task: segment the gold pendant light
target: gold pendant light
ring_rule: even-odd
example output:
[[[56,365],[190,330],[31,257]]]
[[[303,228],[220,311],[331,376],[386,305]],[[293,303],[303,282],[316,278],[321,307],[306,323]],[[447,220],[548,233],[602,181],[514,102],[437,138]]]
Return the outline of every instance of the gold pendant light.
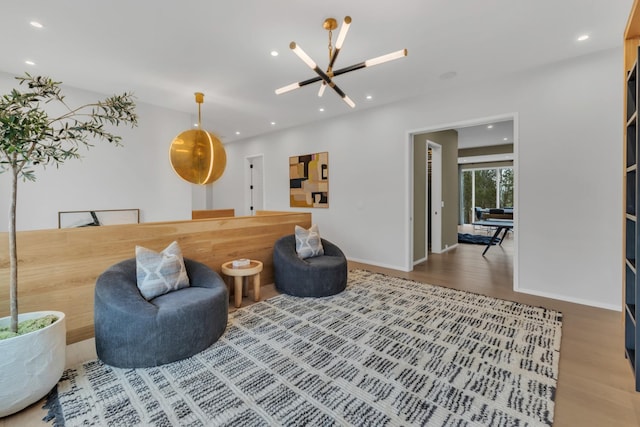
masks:
[[[204,94],[199,92],[194,94],[198,107],[198,129],[187,130],[179,134],[172,142],[170,149],[170,161],[175,172],[183,179],[191,183],[203,185],[212,183],[221,177],[226,167],[226,153],[223,144],[213,133],[203,130],[201,124],[201,105],[204,99]]]

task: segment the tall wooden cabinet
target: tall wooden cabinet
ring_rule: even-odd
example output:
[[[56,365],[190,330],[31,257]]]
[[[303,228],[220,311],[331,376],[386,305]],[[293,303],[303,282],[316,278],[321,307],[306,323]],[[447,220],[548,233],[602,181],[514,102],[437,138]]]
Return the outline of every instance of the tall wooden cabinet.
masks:
[[[624,309],[625,347],[625,355],[629,361],[635,377],[635,390],[640,392],[640,275],[636,259],[640,253],[640,225],[637,220],[640,210],[638,190],[640,189],[639,150],[638,144],[640,123],[638,117],[638,109],[640,105],[638,90],[640,79],[640,73],[638,62],[640,55],[640,12],[638,4],[639,0],[635,0],[629,18],[625,32],[624,49],[624,129],[623,133],[624,173],[623,185],[624,211],[623,249],[624,255],[623,270]]]

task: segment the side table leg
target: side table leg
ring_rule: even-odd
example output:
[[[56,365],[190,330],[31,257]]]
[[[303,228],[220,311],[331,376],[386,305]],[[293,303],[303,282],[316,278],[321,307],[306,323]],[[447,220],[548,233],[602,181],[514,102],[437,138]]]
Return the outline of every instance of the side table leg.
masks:
[[[235,276],[234,279],[234,287],[235,307],[237,308],[241,307],[242,302],[243,278],[240,276]]]
[[[256,273],[253,278],[254,290],[254,301],[256,302],[260,301],[260,273]]]

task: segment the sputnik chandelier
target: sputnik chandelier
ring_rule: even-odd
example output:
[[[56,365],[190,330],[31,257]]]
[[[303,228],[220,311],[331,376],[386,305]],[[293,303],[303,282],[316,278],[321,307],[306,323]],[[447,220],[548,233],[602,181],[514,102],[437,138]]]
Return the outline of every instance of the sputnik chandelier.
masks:
[[[387,62],[407,56],[407,48],[374,58],[343,68],[334,71],[333,67],[343,44],[351,23],[351,17],[346,16],[341,27],[334,47],[332,44],[332,33],[337,27],[337,21],[333,18],[327,18],[323,23],[323,28],[329,32],[329,64],[326,72],[319,68],[317,64],[303,51],[301,47],[292,41],[289,46],[298,57],[319,76],[299,82],[293,83],[275,90],[275,93],[279,95],[317,82],[322,81],[318,94],[319,98],[322,96],[327,85],[333,89],[351,108],[355,108],[355,103],[337,86],[333,80],[334,77],[353,71]]]

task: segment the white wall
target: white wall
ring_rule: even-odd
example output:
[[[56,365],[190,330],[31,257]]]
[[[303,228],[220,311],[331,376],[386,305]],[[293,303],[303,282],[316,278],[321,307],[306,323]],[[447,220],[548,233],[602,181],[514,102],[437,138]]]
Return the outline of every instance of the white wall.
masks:
[[[468,120],[517,113],[519,122],[517,156],[519,201],[516,206],[519,260],[516,282],[519,291],[620,310],[621,304],[621,260],[622,93],[621,48],[466,87],[437,93],[389,106],[346,114],[339,118],[229,144],[227,172],[213,188],[213,206],[243,212],[243,167],[245,157],[264,152],[266,210],[289,210],[288,191],[288,156],[329,151],[330,208],[312,210],[314,222],[318,223],[322,235],[338,244],[351,259],[403,270],[410,269],[408,225],[410,220],[408,178],[409,132],[440,127]]]
[[[480,118],[517,113],[519,128],[517,153],[518,175],[517,225],[519,261],[517,283],[519,291],[616,309],[621,308],[622,150],[622,91],[621,50],[612,50],[515,75],[375,109],[351,112],[342,117],[226,145],[228,160],[225,175],[211,187],[211,195],[182,181],[171,169],[168,158],[168,146],[175,135],[191,126],[190,115],[139,103],[140,126],[135,129],[119,128],[124,148],[102,143],[84,153],[83,160],[70,160],[58,170],[51,168],[37,172],[38,182],[19,183],[18,229],[57,228],[57,212],[67,210],[141,208],[142,222],[188,219],[192,207],[233,208],[239,213],[244,213],[244,175],[245,157],[264,154],[265,209],[289,211],[288,180],[288,156],[329,151],[330,208],[311,210],[323,236],[337,243],[351,259],[403,270],[410,269],[409,249],[409,133]],[[9,179],[5,173],[0,178],[0,231],[7,231]],[[70,104],[93,101],[105,96],[65,87]],[[12,77],[0,73],[0,93],[5,93],[16,84]]]
[[[58,169],[51,167],[36,169],[37,182],[18,182],[18,200],[17,229],[22,230],[58,228],[58,211],[139,208],[142,222],[190,219],[192,198],[191,185],[182,180],[173,172],[169,160],[169,147],[174,137],[191,126],[192,118],[186,114],[138,102],[136,110],[139,116],[138,128],[122,127],[115,129],[115,133],[122,136],[123,147],[116,147],[108,143],[99,141],[89,150],[80,149],[82,159],[71,159]],[[0,179],[0,231],[7,231],[10,188],[10,179],[8,173],[2,173]],[[64,87],[67,104],[74,106],[103,99],[105,95]],[[7,74],[0,74],[0,93],[5,94],[18,83]]]

